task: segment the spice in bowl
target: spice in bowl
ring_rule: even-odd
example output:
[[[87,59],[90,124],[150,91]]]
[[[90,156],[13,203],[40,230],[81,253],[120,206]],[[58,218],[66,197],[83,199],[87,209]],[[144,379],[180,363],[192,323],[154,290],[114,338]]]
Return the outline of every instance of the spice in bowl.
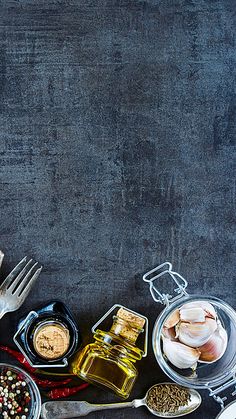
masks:
[[[33,345],[35,350],[40,357],[49,360],[53,360],[58,359],[62,357],[66,354],[69,348],[70,344],[70,333],[67,327],[61,323],[53,321],[47,321],[38,325],[34,333],[33,340]]]
[[[148,392],[146,401],[147,405],[151,410],[156,411],[162,413],[174,413],[178,411],[180,407],[187,406],[191,398],[189,390],[185,388],[178,386],[174,384],[163,384],[157,385],[152,387]]]
[[[27,419],[29,416],[31,401],[30,391],[28,386],[26,382],[23,378],[21,374],[18,374],[13,371],[7,369],[5,370],[1,370],[0,381],[0,418],[6,419],[10,418],[15,419]]]

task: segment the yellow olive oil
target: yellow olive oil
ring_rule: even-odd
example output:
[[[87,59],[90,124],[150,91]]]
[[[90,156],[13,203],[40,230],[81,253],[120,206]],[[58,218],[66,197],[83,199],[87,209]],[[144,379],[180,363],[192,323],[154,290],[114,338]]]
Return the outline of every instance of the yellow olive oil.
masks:
[[[129,397],[131,391],[138,374],[135,364],[136,361],[141,359],[143,355],[143,351],[135,346],[136,340],[141,331],[145,321],[141,318],[122,308],[118,312],[114,319],[113,325],[109,332],[98,330],[94,333],[95,342],[88,345],[80,352],[76,356],[72,364],[72,372],[84,380],[96,385],[108,388],[119,396],[125,398]]]

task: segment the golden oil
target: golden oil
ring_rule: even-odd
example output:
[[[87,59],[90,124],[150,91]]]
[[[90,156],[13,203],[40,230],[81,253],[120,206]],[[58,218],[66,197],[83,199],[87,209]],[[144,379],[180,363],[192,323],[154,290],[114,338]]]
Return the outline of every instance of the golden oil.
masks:
[[[145,320],[137,315],[121,307],[114,318],[113,324],[109,332],[107,332],[97,329],[94,334],[94,338],[95,342],[88,345],[80,352],[76,356],[72,364],[72,372],[86,381],[96,385],[108,388],[122,398],[128,398],[138,374],[135,364],[137,360],[141,360],[144,352],[136,346],[136,341],[139,335],[143,330]]]

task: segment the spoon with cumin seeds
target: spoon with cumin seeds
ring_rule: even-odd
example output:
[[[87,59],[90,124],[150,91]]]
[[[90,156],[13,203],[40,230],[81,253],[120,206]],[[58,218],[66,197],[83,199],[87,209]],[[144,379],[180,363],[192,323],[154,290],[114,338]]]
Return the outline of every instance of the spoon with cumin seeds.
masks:
[[[87,415],[92,412],[109,409],[114,409],[130,407],[137,408],[142,406],[146,406],[150,413],[156,416],[164,418],[177,418],[191,413],[199,407],[201,403],[201,397],[197,390],[185,388],[173,383],[161,383],[155,385],[150,388],[143,399],[137,399],[130,402],[126,402],[107,404],[93,404],[83,401],[57,401],[44,403],[42,407],[41,417],[44,419],[59,419],[76,418]]]
[[[170,418],[180,417],[191,413],[199,407],[201,403],[201,396],[196,390],[185,388],[173,383],[161,383],[153,386],[149,389],[145,397],[145,404],[151,413],[159,417],[163,417]]]

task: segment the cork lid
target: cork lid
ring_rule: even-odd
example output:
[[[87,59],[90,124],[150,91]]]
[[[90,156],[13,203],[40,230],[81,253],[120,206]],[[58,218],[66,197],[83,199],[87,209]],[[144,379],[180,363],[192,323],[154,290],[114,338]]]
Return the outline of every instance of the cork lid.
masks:
[[[38,355],[45,359],[49,360],[53,360],[58,359],[65,355],[68,350],[70,343],[70,334],[68,329],[63,325],[59,323],[55,322],[46,322],[46,323],[39,325],[34,334],[33,341],[34,348]]]
[[[128,322],[132,325],[133,328],[141,329],[144,327],[145,323],[145,319],[144,319],[136,314],[133,313],[123,308],[120,308],[117,313],[117,317],[118,317]]]
[[[133,343],[135,343],[139,335],[143,330],[143,328],[145,324],[145,319],[144,319],[136,314],[135,314],[124,308],[120,308],[115,316],[113,325],[110,331],[117,335],[132,342]]]

